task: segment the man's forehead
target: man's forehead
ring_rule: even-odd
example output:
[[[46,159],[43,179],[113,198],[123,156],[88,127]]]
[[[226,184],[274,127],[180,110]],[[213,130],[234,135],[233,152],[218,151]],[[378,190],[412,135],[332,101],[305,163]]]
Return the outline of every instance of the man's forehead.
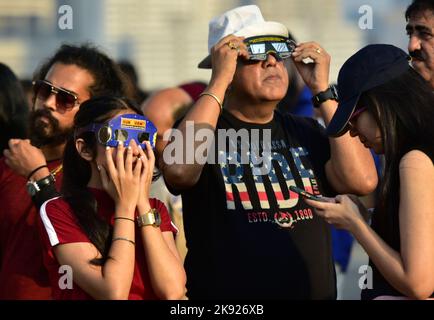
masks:
[[[433,30],[433,26],[426,25],[426,24],[417,23],[409,24],[411,23],[407,24],[406,29],[407,31],[416,30],[420,32],[425,31],[431,32]]]
[[[409,17],[409,18],[407,26],[408,27],[424,26],[430,28],[434,28],[434,12],[430,10],[427,9],[416,13]]]
[[[88,93],[88,89],[92,84],[94,80],[91,74],[86,70],[76,65],[72,64],[55,63],[51,67],[46,74],[45,79],[50,82],[54,85],[73,92],[79,94]]]

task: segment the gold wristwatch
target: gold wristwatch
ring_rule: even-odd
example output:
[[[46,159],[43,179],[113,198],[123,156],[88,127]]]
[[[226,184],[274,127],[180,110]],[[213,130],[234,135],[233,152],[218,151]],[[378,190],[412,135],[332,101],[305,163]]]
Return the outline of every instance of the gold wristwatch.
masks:
[[[161,220],[159,212],[156,209],[152,208],[146,213],[142,215],[138,215],[136,218],[138,226],[139,227],[148,226],[150,225],[155,227],[159,227],[161,223]]]

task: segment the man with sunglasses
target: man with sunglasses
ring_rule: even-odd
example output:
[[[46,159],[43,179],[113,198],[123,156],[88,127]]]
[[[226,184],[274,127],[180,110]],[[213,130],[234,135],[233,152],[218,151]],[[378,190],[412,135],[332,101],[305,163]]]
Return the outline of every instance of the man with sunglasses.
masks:
[[[47,275],[42,263],[42,247],[35,224],[37,220],[37,207],[57,194],[62,175],[62,163],[63,151],[66,141],[73,131],[73,119],[81,103],[92,97],[106,95],[126,95],[126,86],[119,68],[109,57],[89,45],[78,46],[62,45],[58,50],[37,72],[33,83],[34,95],[34,105],[30,117],[30,140],[10,140],[9,149],[4,152],[4,158],[0,159],[0,200],[2,204],[0,208],[0,299],[49,299],[51,295]]]
[[[314,194],[332,195],[338,192],[366,194],[375,189],[377,178],[372,158],[358,140],[347,135],[338,139],[328,139],[322,127],[315,120],[282,114],[275,112],[276,105],[284,97],[288,87],[288,76],[283,59],[293,59],[300,74],[315,96],[315,102],[326,122],[329,122],[337,106],[335,93],[329,88],[329,55],[315,41],[297,45],[288,40],[288,30],[283,24],[264,20],[258,6],[250,5],[233,9],[211,20],[209,27],[209,54],[198,66],[202,68],[212,68],[211,80],[207,88],[177,128],[183,135],[175,135],[166,147],[160,164],[165,180],[173,192],[180,192],[183,199],[183,212],[188,251],[185,262],[188,297],[194,299],[336,299],[336,285],[328,225],[313,214],[313,210],[295,193],[289,191],[289,186],[296,186]],[[195,145],[186,139],[191,126],[193,120],[195,130],[207,128],[215,132],[214,139],[207,139],[208,162],[166,164],[165,159],[179,145],[203,153],[204,141]],[[247,131],[249,141],[243,140]],[[228,136],[221,136],[222,129]],[[182,141],[176,139],[180,136],[184,137]],[[312,62],[305,65],[306,59]],[[217,159],[211,159],[214,153]]]

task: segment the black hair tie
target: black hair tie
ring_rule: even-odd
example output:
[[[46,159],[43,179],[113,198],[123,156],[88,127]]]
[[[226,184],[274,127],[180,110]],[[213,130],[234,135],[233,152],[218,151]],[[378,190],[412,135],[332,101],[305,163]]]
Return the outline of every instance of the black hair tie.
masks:
[[[45,164],[46,165],[42,165],[33,170],[29,175],[28,174],[27,180],[31,180],[30,179],[35,173],[41,169],[46,167],[47,168],[49,167]]]

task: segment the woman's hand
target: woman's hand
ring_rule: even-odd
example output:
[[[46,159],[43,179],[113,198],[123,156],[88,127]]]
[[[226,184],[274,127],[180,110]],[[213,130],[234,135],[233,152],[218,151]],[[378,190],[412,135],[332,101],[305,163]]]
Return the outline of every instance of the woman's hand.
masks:
[[[210,82],[211,83],[217,82],[226,84],[228,86],[232,82],[234,74],[236,70],[237,63],[238,57],[248,58],[247,48],[243,41],[245,37],[237,37],[233,35],[228,35],[220,40],[211,50],[212,70],[212,74]]]
[[[360,200],[360,198],[355,195],[351,194],[346,195],[356,204],[359,210],[359,211],[363,218],[368,224],[371,219],[372,213],[366,208],[364,203]]]
[[[140,182],[142,165],[142,161],[137,160],[133,169],[133,152],[131,147],[127,147],[126,154],[124,158],[125,150],[122,142],[119,142],[117,149],[116,160],[116,164],[114,163],[112,154],[113,152],[113,148],[107,147],[105,152],[106,158],[107,168],[101,165],[98,165],[100,171],[102,184],[104,188],[114,200],[117,206],[127,210],[128,214],[134,216],[134,214],[140,189]]]
[[[145,212],[149,211],[150,207],[149,200],[150,187],[152,182],[155,164],[155,156],[150,143],[146,140],[146,152],[139,146],[139,157],[143,164],[143,168],[140,177],[140,190],[138,195],[137,204],[139,212]]]
[[[361,214],[358,206],[349,196],[345,195],[339,195],[334,198],[324,198],[328,202],[323,202],[305,199],[305,202],[309,205],[315,208],[315,211],[317,215],[325,219],[327,223],[332,224],[339,229],[344,229],[353,232],[356,226],[360,223],[364,223],[364,220]]]

